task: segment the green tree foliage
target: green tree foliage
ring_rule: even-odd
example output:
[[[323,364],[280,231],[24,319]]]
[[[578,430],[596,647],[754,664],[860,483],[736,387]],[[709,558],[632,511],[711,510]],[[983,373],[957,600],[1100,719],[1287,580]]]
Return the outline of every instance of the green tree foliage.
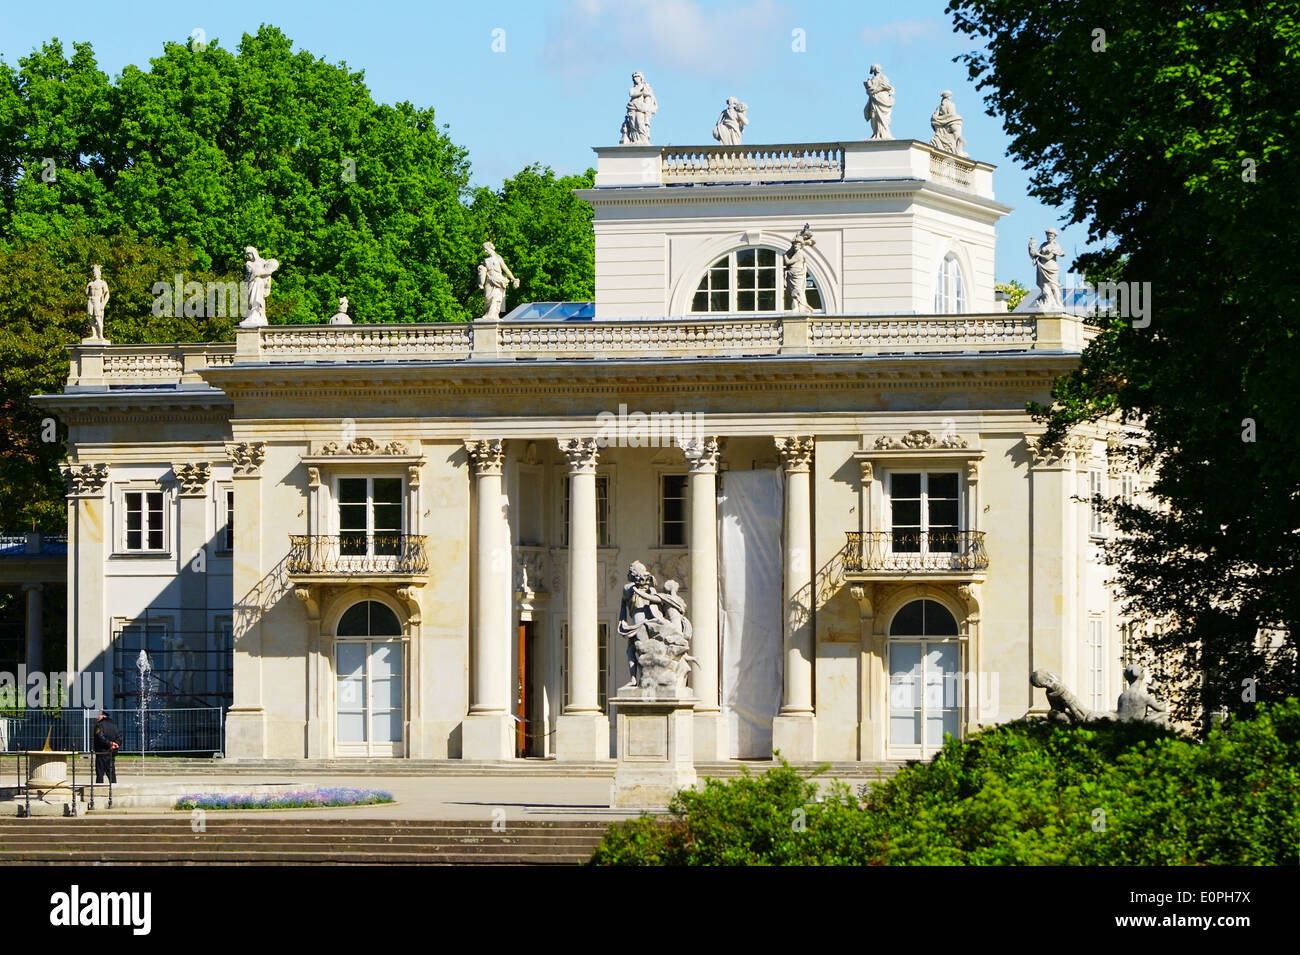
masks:
[[[1149,648],[1174,663],[1177,713],[1185,718],[1252,705],[1242,681],[1251,680],[1260,700],[1300,693],[1295,644],[1300,618],[1300,436],[1292,403],[1300,381],[1296,285],[1288,254],[1290,225],[1283,211],[1294,207],[1300,156],[1292,147],[1300,88],[1300,5],[1293,0],[1227,0],[1211,4],[1102,0],[1047,5],[1033,0],[950,0],[956,27],[984,45],[964,59],[1012,139],[1011,152],[1032,171],[1032,193],[1067,210],[1108,248],[1075,264],[1089,275],[1151,285],[1153,305],[1148,328],[1120,318],[1105,323],[1075,372],[1056,383],[1052,408],[1037,408],[1055,439],[1075,423],[1113,414],[1145,425],[1149,447],[1132,466],[1153,465],[1155,508],[1111,504],[1121,534],[1112,550],[1131,609],[1166,624]],[[1280,627],[1286,635],[1278,647],[1256,639],[1260,627]]]
[[[1007,311],[1014,311],[1028,293],[1027,289],[1018,281],[1014,279],[1006,283],[997,283],[994,290],[1003,293],[1007,296]]]
[[[724,782],[708,779],[704,791],[678,793],[666,821],[647,816],[611,827],[592,859],[595,865],[845,864],[932,865],[1291,865],[1300,836],[1300,701],[1260,706],[1251,719],[1230,720],[1198,743],[1146,724],[1105,723],[1070,729],[1040,720],[1006,724],[962,740],[950,738],[934,761],[910,766],[851,801],[842,787],[834,787],[818,801],[818,786],[784,763],[760,777]]]

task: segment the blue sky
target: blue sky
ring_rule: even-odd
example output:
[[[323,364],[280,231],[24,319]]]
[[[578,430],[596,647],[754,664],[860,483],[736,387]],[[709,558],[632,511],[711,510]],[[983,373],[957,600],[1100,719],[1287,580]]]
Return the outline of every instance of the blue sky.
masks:
[[[374,99],[432,107],[455,141],[469,150],[476,184],[494,185],[533,161],[563,172],[580,171],[596,163],[592,145],[616,144],[632,70],[641,70],[654,88],[661,108],[651,128],[655,145],[712,143],[711,128],[728,95],[736,95],[749,105],[746,144],[835,141],[866,138],[863,83],[872,62],[880,62],[898,92],[892,127],[896,138],[930,139],[929,117],[943,89],[953,90],[971,156],[995,164],[995,197],[1015,210],[1000,223],[996,275],[1032,286],[1033,270],[1025,250],[1027,239],[1054,225],[1068,257],[1085,250],[1086,229],[1064,228],[1063,213],[1028,197],[1026,176],[1005,153],[1009,141],[955,58],[971,45],[953,31],[942,0],[911,0],[905,4],[840,0],[795,3],[719,0],[495,0],[491,3],[403,2],[175,2],[89,3],[64,0],[56,5],[10,2],[0,8],[0,57],[12,64],[51,37],[93,43],[100,67],[115,77],[126,64],[145,65],[169,41],[186,41],[196,29],[230,49],[263,22],[275,24],[303,50],[363,72]],[[795,52],[795,30],[803,30],[804,52]]]

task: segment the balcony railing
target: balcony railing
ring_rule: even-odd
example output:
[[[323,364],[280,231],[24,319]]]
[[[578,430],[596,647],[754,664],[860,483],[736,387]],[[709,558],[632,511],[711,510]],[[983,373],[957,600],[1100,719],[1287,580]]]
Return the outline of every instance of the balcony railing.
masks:
[[[344,534],[338,535],[290,535],[291,548],[287,561],[287,571],[290,576],[346,576],[363,575],[386,576],[418,576],[428,572],[428,563],[424,535],[385,534]]]
[[[955,574],[986,571],[988,564],[988,555],[984,548],[984,533],[973,531],[920,532],[912,531],[877,531],[873,532],[848,532],[845,556],[845,572],[851,574],[890,573],[904,574],[922,572]]]

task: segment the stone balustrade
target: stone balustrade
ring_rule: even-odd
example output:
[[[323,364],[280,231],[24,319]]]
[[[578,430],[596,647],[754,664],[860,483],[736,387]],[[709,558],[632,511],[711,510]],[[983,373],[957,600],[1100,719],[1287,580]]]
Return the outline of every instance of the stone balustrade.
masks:
[[[665,147],[660,154],[662,183],[697,182],[804,181],[835,181],[844,178],[844,146],[839,143],[766,146]]]

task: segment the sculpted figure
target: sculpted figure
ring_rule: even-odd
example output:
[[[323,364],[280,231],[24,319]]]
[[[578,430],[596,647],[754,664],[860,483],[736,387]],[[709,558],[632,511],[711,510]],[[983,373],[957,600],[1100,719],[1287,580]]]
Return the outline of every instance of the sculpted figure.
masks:
[[[104,319],[105,309],[110,297],[109,287],[101,276],[101,266],[97,264],[92,266],[93,277],[84,289],[87,299],[86,309],[92,325],[92,335],[88,341],[97,342],[104,342]]]
[[[730,146],[737,146],[741,144],[742,132],[748,121],[746,114],[747,105],[734,97],[728,97],[726,109],[721,113],[713,131],[714,138],[723,145]]]
[[[1056,242],[1057,231],[1049,227],[1046,231],[1046,239],[1036,250],[1034,237],[1029,240],[1029,254],[1036,267],[1036,282],[1039,291],[1038,308],[1043,311],[1063,311],[1059,276],[1060,268],[1056,260],[1064,257],[1063,249]]]
[[[333,315],[329,321],[329,325],[347,325],[352,324],[352,320],[348,314],[349,301],[347,297],[340,297],[338,300],[338,311]]]
[[[864,116],[872,127],[872,140],[888,140],[893,138],[890,128],[893,107],[895,102],[895,92],[893,86],[883,72],[880,64],[873,64],[870,69],[870,77],[863,83],[868,95],[868,102],[864,110]]]
[[[1031,673],[1031,685],[1045,689],[1050,708],[1048,719],[1067,725],[1084,723],[1094,718],[1094,714],[1083,706],[1073,693],[1066,688],[1060,678],[1052,672],[1039,669]]]
[[[805,250],[816,245],[808,223],[793,237],[790,248],[783,255],[785,283],[791,310],[804,312],[813,311],[806,301],[807,273],[807,259]]]
[[[633,73],[632,78],[633,85],[630,90],[626,113],[621,130],[620,144],[629,144],[646,145],[650,144],[650,126],[651,118],[658,110],[657,101],[651,87],[645,80],[643,74],[638,71]]]
[[[1148,691],[1146,684],[1148,677],[1146,670],[1138,665],[1130,665],[1125,668],[1124,676],[1129,686],[1119,696],[1117,707],[1117,718],[1123,722],[1151,722],[1161,726],[1168,726],[1167,706]]]
[[[953,94],[948,89],[941,92],[941,101],[931,117],[931,124],[934,135],[930,143],[932,147],[960,156],[968,156],[964,148],[965,142],[962,132],[963,126],[962,118],[956,111],[951,98]]]
[[[279,268],[278,260],[261,258],[256,247],[245,247],[246,271],[246,285],[248,292],[248,310],[240,327],[254,327],[267,325],[266,303],[270,293],[273,273]]]
[[[482,319],[498,319],[504,302],[505,290],[508,284],[518,289],[520,283],[510,270],[502,258],[497,253],[491,241],[483,243],[484,258],[477,267],[478,284],[485,294],[485,312]]]
[[[677,595],[678,583],[672,580],[665,584],[666,593],[656,590],[654,578],[640,561],[634,561],[628,570],[628,581],[624,586],[618,631],[628,642],[627,656],[630,678],[624,688],[682,687],[691,662],[695,662],[688,652],[690,644],[690,625],[684,614],[685,602]]]

